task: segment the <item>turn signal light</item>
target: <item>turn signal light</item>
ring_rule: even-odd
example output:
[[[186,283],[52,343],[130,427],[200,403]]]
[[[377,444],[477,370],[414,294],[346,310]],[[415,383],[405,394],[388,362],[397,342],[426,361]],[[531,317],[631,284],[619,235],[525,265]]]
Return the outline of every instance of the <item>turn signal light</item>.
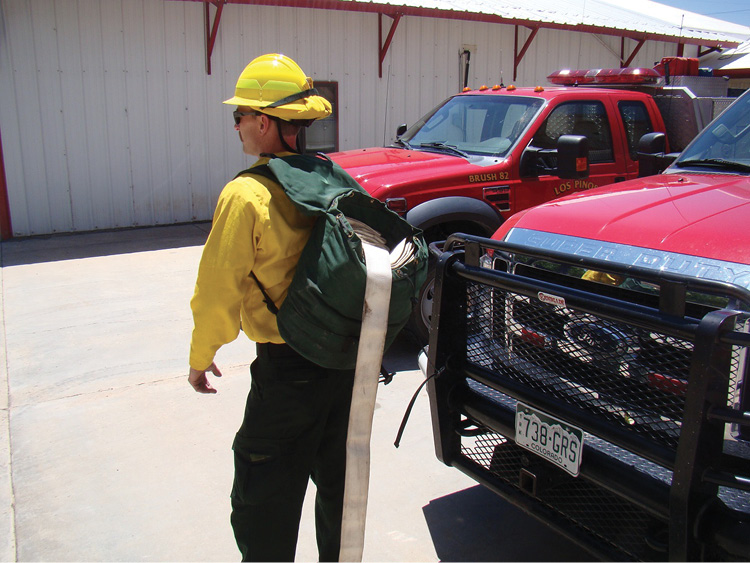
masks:
[[[546,345],[546,338],[542,335],[522,327],[521,334],[521,339],[537,347],[544,348]]]
[[[408,209],[407,202],[405,198],[387,198],[385,202],[386,207],[398,214],[402,215],[406,213]]]
[[[686,394],[688,385],[687,381],[676,378],[655,373],[648,374],[648,383],[653,387],[672,394],[680,396],[684,396]]]

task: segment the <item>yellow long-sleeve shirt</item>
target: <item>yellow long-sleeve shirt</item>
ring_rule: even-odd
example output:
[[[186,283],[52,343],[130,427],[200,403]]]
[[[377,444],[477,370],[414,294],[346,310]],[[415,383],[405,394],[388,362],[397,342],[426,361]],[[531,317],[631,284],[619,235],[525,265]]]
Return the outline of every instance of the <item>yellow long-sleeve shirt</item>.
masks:
[[[283,343],[274,315],[268,311],[257,283],[249,275],[252,270],[277,306],[284,300],[301,252],[310,235],[314,219],[301,214],[277,183],[260,176],[245,174],[228,183],[220,194],[213,220],[212,228],[202,254],[194,295],[191,301],[194,322],[189,361],[191,368],[203,370],[210,366],[217,350],[237,337],[241,324],[243,331],[252,341]],[[254,166],[268,162],[268,158],[261,158]]]

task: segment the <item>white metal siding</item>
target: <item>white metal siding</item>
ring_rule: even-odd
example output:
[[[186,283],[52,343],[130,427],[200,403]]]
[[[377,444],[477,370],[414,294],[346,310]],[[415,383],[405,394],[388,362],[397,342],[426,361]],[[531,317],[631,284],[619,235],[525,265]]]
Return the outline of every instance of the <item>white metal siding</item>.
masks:
[[[477,46],[471,57],[470,85],[512,83],[514,26],[433,18],[402,17],[383,67],[383,79],[378,78],[378,18],[377,14],[226,4],[212,60],[212,76],[205,73],[203,3],[157,0],[0,0],[0,123],[13,228],[15,236],[145,225],[154,225],[210,219],[219,192],[228,179],[251,163],[241,152],[228,108],[219,102],[231,96],[237,75],[252,57],[269,52],[282,52],[294,58],[314,79],[339,82],[340,149],[380,145],[391,141],[398,124],[413,122],[459,88],[459,53],[463,44]],[[561,67],[618,67],[619,59],[591,35],[541,29],[521,64],[516,85],[544,84],[547,74]],[[648,42],[633,64],[648,67],[665,55],[674,53],[675,45]],[[603,36],[602,40],[619,54],[619,39]],[[529,32],[521,28],[519,49]],[[393,20],[384,17],[384,36]]]

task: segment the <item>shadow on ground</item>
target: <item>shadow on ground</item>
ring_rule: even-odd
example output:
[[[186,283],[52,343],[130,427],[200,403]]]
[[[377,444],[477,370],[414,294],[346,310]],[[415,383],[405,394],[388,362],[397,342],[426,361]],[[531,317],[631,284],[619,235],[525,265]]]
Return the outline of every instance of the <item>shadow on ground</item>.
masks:
[[[210,221],[190,224],[79,233],[70,233],[31,237],[3,241],[0,247],[0,263],[2,267],[132,253],[200,245],[204,244],[211,226]]]
[[[501,498],[485,487],[479,485],[433,500],[422,508],[439,560],[446,561],[594,561],[588,553],[570,541]]]
[[[383,360],[384,366],[391,372],[409,371],[418,369],[418,355],[422,347],[417,342],[408,331],[405,329],[401,331],[385,354]]]

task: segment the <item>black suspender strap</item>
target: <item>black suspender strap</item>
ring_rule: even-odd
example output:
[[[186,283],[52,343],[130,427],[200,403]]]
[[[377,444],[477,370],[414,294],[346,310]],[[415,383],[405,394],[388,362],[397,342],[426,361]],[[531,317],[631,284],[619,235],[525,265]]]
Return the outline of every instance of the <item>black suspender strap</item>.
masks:
[[[264,297],[264,302],[266,305],[268,310],[274,315],[278,314],[279,310],[273,301],[269,296],[255,274],[251,270],[250,275],[256,282],[260,290]]]

